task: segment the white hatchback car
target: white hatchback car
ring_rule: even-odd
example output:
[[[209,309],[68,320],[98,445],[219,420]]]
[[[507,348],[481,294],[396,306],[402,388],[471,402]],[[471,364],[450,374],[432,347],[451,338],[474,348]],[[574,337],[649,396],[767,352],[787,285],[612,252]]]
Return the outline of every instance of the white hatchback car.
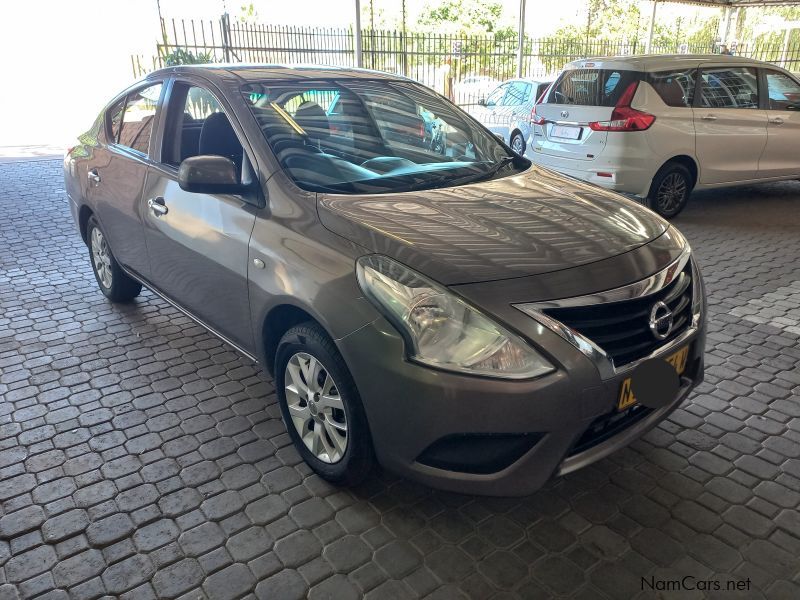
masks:
[[[535,163],[598,185],[644,198],[647,205],[664,217],[673,217],[683,209],[692,190],[800,177],[800,83],[791,73],[772,64],[731,56],[709,55],[661,55],[594,58],[569,63],[530,115],[535,128],[531,156]]]

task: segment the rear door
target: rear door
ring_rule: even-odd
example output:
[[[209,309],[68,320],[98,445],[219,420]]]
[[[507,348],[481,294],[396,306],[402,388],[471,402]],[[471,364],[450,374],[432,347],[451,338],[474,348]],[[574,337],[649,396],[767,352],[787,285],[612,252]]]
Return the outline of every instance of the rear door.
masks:
[[[800,175],[800,83],[786,73],[771,69],[763,69],[764,75],[761,85],[766,85],[766,106],[768,119],[767,130],[767,143],[759,163],[758,177],[762,178]]]
[[[696,137],[696,153],[700,166],[699,184],[724,183],[754,179],[758,176],[759,162],[767,143],[767,112],[759,107],[759,89],[757,68],[727,65],[701,68],[698,79],[698,91],[695,95],[694,118]]]
[[[510,142],[510,134],[513,123],[523,115],[528,116],[530,111],[528,104],[533,94],[533,85],[529,82],[521,80],[515,80],[510,82],[505,94],[499,106],[495,108],[493,119],[494,124],[492,129],[494,133],[501,135],[506,142]]]
[[[607,131],[593,131],[589,126],[590,122],[609,121],[616,104],[626,89],[640,78],[639,72],[614,68],[603,68],[602,64],[565,70],[557,79],[542,102],[536,106],[537,115],[547,121],[540,128],[543,135],[537,138],[536,152],[541,154],[578,160],[590,161],[601,154],[607,141]]]
[[[244,178],[253,172],[245,165],[254,164],[244,154],[240,135],[229,125],[231,121],[217,95],[204,86],[187,81],[175,80],[170,90],[159,161],[150,166],[142,199],[145,233],[151,268],[151,281],[157,289],[236,345],[250,352],[254,351],[248,294],[249,242],[258,209],[246,199],[237,195],[191,193],[179,188],[178,171],[181,161],[192,156],[207,154],[226,156],[239,166]]]
[[[162,82],[154,81],[130,90],[108,109],[105,116],[107,144],[97,148],[87,166],[87,200],[94,209],[108,240],[116,260],[126,268],[145,278],[149,275],[149,263],[146,250],[139,202],[152,150],[151,141],[163,87]]]
[[[504,98],[511,84],[509,81],[498,86],[488,95],[484,105],[475,105],[467,107],[470,114],[494,133],[497,133],[497,111],[502,108]]]

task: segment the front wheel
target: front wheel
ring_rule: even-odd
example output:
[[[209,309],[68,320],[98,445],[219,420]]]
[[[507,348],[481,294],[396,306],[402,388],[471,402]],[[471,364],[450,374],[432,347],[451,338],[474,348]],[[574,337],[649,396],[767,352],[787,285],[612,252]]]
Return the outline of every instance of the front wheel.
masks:
[[[87,238],[91,263],[96,280],[101,291],[111,302],[128,302],[140,294],[142,285],[124,272],[115,259],[112,253],[106,237],[95,217],[90,217],[87,226]]]
[[[515,133],[512,137],[510,143],[511,148],[514,152],[520,156],[524,156],[525,151],[526,147],[526,143],[521,133]]]
[[[294,327],[286,332],[279,343],[276,354],[275,367],[276,392],[285,424],[296,448],[308,465],[321,477],[336,484],[355,485],[361,482],[373,468],[375,461],[368,425],[357,389],[343,358],[326,332],[317,323],[309,322]]]
[[[693,186],[693,178],[688,168],[679,163],[667,163],[654,177],[646,202],[648,207],[663,217],[669,219],[678,215],[685,208]]]

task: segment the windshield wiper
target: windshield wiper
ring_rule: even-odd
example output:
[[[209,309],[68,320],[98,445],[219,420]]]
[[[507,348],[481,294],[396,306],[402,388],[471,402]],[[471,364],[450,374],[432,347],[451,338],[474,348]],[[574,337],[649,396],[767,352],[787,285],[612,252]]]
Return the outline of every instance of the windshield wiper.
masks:
[[[505,156],[492,165],[491,167],[484,171],[476,174],[472,174],[456,179],[451,182],[451,186],[462,185],[492,178],[505,167],[514,162],[516,156]]]
[[[472,173],[454,178],[451,173],[447,172],[425,179],[409,185],[398,191],[416,191],[440,187],[453,187],[490,178],[515,160],[515,156],[505,156],[485,170],[477,173]]]

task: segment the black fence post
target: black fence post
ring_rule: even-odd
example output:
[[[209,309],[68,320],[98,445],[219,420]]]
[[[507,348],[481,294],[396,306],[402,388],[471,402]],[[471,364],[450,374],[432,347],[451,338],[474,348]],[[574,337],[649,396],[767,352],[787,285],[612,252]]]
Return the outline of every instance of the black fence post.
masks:
[[[226,62],[231,62],[230,57],[230,48],[231,44],[229,16],[227,12],[222,15],[220,20],[221,38],[224,61]]]

